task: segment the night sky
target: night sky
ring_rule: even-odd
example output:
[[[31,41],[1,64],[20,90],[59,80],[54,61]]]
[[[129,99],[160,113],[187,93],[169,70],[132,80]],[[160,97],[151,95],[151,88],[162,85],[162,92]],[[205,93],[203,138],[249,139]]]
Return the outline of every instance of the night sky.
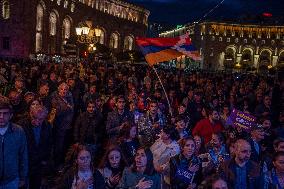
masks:
[[[199,20],[207,12],[219,3],[222,0],[127,0],[129,1],[142,6],[146,8],[152,12],[149,19],[150,22],[156,22],[174,25],[177,24],[183,24]],[[216,19],[231,20],[246,16],[248,15],[253,16],[260,15],[264,12],[268,12],[272,13],[274,18],[278,18],[284,15],[284,0],[225,0],[214,12],[207,17],[207,19]]]

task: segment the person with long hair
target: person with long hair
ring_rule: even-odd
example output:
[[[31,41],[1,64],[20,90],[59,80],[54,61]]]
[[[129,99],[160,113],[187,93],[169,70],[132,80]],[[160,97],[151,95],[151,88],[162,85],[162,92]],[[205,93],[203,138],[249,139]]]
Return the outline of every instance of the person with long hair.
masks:
[[[122,152],[126,158],[128,164],[132,164],[134,161],[134,159],[136,152],[140,145],[137,135],[137,127],[129,122],[124,122],[126,123],[122,124],[122,128],[120,132],[120,147],[122,151]]]
[[[107,188],[105,186],[104,179],[102,175],[98,170],[94,169],[93,163],[92,160],[91,150],[87,147],[83,145],[79,144],[74,144],[68,154],[66,159],[68,163],[72,163],[72,165],[63,175],[59,180],[58,185],[57,183],[56,189],[103,189]]]
[[[125,168],[120,182],[118,186],[117,185],[117,189],[135,189],[161,189],[161,178],[159,174],[155,171],[153,163],[153,155],[151,151],[147,148],[140,147],[137,151],[136,155],[135,156],[135,160],[133,166],[129,168]]]
[[[269,181],[270,181],[268,186],[270,186],[267,188],[275,188],[279,189],[284,188],[284,152],[276,152],[273,157],[273,168],[269,173],[269,177],[270,177]]]
[[[99,170],[100,172],[103,176],[105,181],[106,187],[106,188],[111,189],[115,188],[121,179],[122,173],[127,164],[125,163],[127,163],[121,150],[118,146],[109,146],[105,154],[99,167]]]
[[[202,163],[200,159],[195,155],[196,145],[194,140],[192,137],[188,137],[183,139],[180,141],[181,150],[181,154],[178,155],[170,159],[170,184],[172,189],[191,189],[195,188],[201,183],[202,179]]]

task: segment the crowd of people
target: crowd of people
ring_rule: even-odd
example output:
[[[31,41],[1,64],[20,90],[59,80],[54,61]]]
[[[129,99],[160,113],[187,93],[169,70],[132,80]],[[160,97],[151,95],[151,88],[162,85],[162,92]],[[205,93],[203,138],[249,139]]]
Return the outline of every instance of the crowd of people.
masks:
[[[163,87],[152,68],[144,65],[102,65],[93,62],[69,63],[50,63],[28,62],[21,64],[0,61],[0,189],[12,189],[21,188],[38,189],[42,188],[61,189],[199,189],[280,189],[284,187],[284,78],[280,76],[273,78],[255,74],[209,73],[202,71],[185,73],[181,70],[157,68]],[[234,125],[229,115],[235,109],[256,117],[256,124],[249,130]]]

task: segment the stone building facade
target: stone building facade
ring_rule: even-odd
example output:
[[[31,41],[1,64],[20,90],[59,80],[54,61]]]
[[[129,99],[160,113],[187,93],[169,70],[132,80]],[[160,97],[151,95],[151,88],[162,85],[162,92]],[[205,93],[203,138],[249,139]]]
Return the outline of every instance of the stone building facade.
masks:
[[[200,23],[196,23],[188,25],[172,30],[161,33],[159,37],[172,37],[181,35],[187,32],[190,34],[194,45],[198,48],[202,58],[201,67],[206,69],[215,70],[233,69],[234,68],[250,70],[258,70],[284,65],[284,26],[271,26],[247,24],[228,23],[212,22],[204,22]]]
[[[1,9],[0,10],[0,56],[5,57],[9,57],[24,58],[36,53],[51,54],[65,54],[64,45],[72,38],[77,38],[75,28],[83,21],[88,20],[92,20],[92,27],[100,30],[100,35],[96,41],[107,46],[115,51],[130,50],[135,49],[135,36],[143,36],[146,34],[149,12],[148,10],[122,0],[20,0],[0,0]]]

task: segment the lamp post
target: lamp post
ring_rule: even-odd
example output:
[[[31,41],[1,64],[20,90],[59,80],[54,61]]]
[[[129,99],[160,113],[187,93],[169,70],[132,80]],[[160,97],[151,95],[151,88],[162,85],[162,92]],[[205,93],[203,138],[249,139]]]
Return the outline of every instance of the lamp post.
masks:
[[[97,42],[98,44],[101,34],[102,36],[102,30],[96,27],[93,28],[92,26],[92,22],[91,20],[87,20],[84,22],[82,22],[77,25],[79,26],[75,28],[77,37],[77,43],[80,44],[84,44],[88,46],[87,50],[91,53],[93,53],[97,50],[96,45]],[[78,56],[79,54],[79,47],[78,49]]]
[[[78,37],[78,42],[81,43],[90,44],[94,44],[98,42],[100,35],[101,37],[102,31],[98,28],[93,28],[92,29],[91,24],[86,24],[88,23],[82,24],[80,23],[78,27],[74,28],[76,29],[76,34]],[[89,22],[88,20],[87,22]]]

